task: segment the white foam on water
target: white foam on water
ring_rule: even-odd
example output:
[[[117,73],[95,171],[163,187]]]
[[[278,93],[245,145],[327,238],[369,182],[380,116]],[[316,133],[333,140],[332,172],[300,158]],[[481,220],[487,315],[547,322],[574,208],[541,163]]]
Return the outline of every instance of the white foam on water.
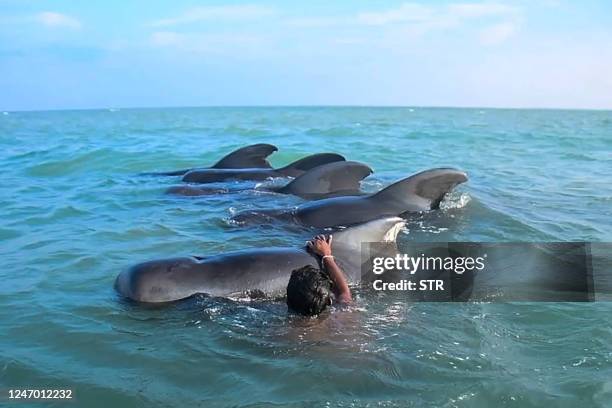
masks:
[[[471,197],[466,193],[453,192],[446,195],[440,204],[440,210],[458,209],[463,208],[471,201]]]

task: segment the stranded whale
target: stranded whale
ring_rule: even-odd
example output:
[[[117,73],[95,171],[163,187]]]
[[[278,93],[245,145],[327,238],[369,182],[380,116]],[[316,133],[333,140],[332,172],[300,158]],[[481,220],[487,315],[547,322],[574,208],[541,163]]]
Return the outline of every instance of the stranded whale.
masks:
[[[293,209],[277,209],[250,211],[241,212],[234,216],[233,220],[241,224],[259,223],[270,218],[296,222],[303,225],[322,228],[351,225],[385,217],[401,216],[408,213],[426,211],[438,208],[444,196],[457,185],[468,180],[466,173],[455,169],[447,168],[438,168],[424,171],[397,182],[376,193],[368,195],[329,198],[303,204]]]
[[[261,143],[243,147],[233,151],[225,156],[209,168],[214,169],[231,169],[254,168],[264,168],[271,169],[272,167],[266,157],[279,150],[275,145]],[[158,175],[177,176],[185,174],[194,169],[185,169],[173,171],[154,173],[146,173],[150,175]]]
[[[200,293],[216,296],[228,296],[248,291],[259,291],[271,296],[283,295],[293,270],[308,265],[320,267],[318,259],[304,248],[276,248],[243,250],[209,257],[184,257],[151,261],[136,265],[120,273],[115,282],[115,288],[122,296],[140,302],[158,303],[174,301],[187,298]],[[334,257],[352,285],[361,281],[361,243],[366,242],[395,242],[400,229],[405,225],[405,221],[397,217],[392,217],[372,221],[333,233]]]
[[[297,177],[314,168],[329,163],[347,160],[343,156],[333,153],[320,153],[307,156],[279,169],[267,168],[252,168],[230,169],[208,168],[210,169],[195,169],[188,172],[183,176],[182,181],[193,183],[211,183],[228,181],[233,180],[252,180],[256,181],[274,177]]]
[[[360,195],[367,194],[360,190],[360,182],[374,172],[370,167],[362,163],[351,161],[339,161],[318,166],[304,173],[283,186],[265,186],[254,188],[237,188],[184,185],[171,187],[166,192],[170,194],[193,196],[210,195],[251,190],[266,191],[278,193],[295,195],[307,200],[315,200],[339,196]]]

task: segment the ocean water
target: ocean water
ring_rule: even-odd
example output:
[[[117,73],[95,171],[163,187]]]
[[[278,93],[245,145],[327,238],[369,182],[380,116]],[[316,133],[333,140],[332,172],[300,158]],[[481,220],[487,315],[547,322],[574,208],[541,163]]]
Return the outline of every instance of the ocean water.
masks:
[[[586,111],[414,108],[201,108],[0,113],[0,206],[0,389],[5,399],[8,388],[61,388],[74,390],[75,404],[27,402],[17,406],[158,407],[166,406],[241,407],[293,406],[364,407],[612,406],[612,303],[408,303],[401,296],[356,290],[356,311],[335,313],[310,321],[289,316],[283,302],[268,300],[248,301],[200,297],[165,307],[143,307],[121,300],[112,288],[116,275],[131,264],[160,257],[210,254],[256,246],[301,245],[311,232],[263,225],[245,230],[227,221],[234,212],[251,208],[299,205],[299,198],[252,192],[195,198],[171,197],[163,192],[178,179],[146,176],[140,173],[211,164],[233,148],[257,142],[273,143],[281,149],[271,157],[277,167],[313,152],[332,151],[371,165],[376,171],[364,184],[370,191],[422,169],[448,165],[468,171],[471,180],[453,192],[439,212],[411,218],[399,241],[612,241],[612,112]]]

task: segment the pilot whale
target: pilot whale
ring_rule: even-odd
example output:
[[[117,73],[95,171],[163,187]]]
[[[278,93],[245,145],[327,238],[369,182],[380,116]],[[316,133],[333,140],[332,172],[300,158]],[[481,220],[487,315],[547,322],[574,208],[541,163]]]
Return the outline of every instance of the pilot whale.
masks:
[[[292,271],[307,265],[320,267],[319,258],[307,251],[306,247],[299,248],[276,248],[250,249],[206,257],[183,257],[150,261],[136,265],[120,273],[116,278],[115,287],[118,293],[124,297],[138,302],[155,303],[169,302],[187,298],[197,294],[206,294],[214,296],[228,296],[250,291],[258,291],[270,296],[284,295]],[[399,232],[406,223],[403,219],[396,217],[389,217],[354,226],[334,233],[333,238],[334,257],[352,285],[361,281],[361,244],[365,242],[388,242],[394,245]]]
[[[438,168],[424,171],[397,182],[374,194],[358,196],[334,197],[306,203],[292,209],[268,209],[240,212],[231,218],[239,224],[261,223],[270,219],[276,219],[295,222],[302,225],[321,228],[344,226],[365,222],[384,217],[403,216],[411,213],[427,211],[438,208],[441,201],[455,186],[468,180],[466,173],[452,168]]]
[[[238,149],[231,152],[210,167],[210,169],[232,169],[255,168],[264,168],[271,169],[272,167],[266,157],[279,150],[275,145],[261,143],[247,146]],[[155,175],[178,176],[185,174],[193,169],[178,170],[165,172],[151,173],[145,173],[148,175]]]
[[[339,196],[360,195],[367,194],[360,190],[360,182],[374,171],[365,164],[353,161],[338,161],[318,166],[304,173],[283,186],[262,186],[251,188],[241,188],[200,186],[186,185],[174,186],[168,189],[165,193],[188,196],[197,196],[219,194],[252,190],[272,192],[282,194],[291,194],[307,200],[315,200]]]
[[[329,163],[347,160],[343,156],[333,153],[320,153],[307,156],[292,163],[284,167],[276,169],[270,168],[252,168],[230,169],[211,168],[205,169],[195,169],[188,172],[183,176],[182,181],[192,183],[211,183],[228,181],[233,180],[263,180],[274,177],[297,177],[314,168]]]

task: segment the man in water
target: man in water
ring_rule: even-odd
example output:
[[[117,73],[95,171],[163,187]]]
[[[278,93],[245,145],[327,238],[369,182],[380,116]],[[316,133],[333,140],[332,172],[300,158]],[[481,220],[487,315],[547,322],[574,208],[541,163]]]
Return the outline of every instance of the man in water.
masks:
[[[335,262],[331,248],[332,236],[319,235],[307,243],[308,249],[321,258],[322,270],[313,267],[309,265],[293,271],[287,289],[287,304],[290,309],[300,314],[311,316],[318,315],[331,305],[334,297],[338,303],[348,303],[352,302],[351,292],[343,272]]]

